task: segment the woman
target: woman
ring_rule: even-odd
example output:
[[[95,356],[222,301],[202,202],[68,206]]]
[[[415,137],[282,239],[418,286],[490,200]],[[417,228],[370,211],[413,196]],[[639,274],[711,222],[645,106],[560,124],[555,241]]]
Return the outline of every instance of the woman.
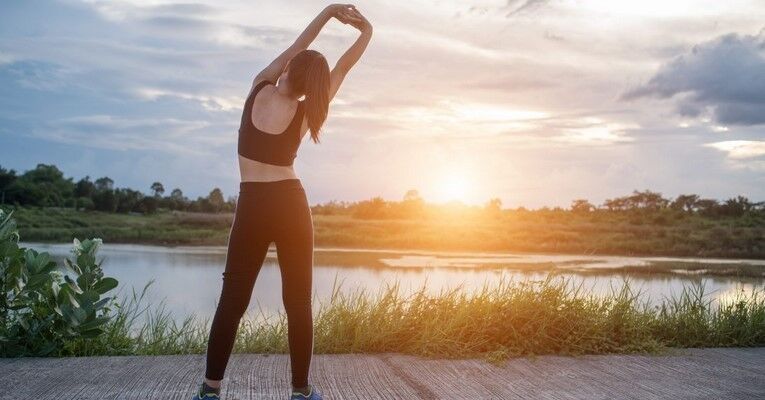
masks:
[[[240,127],[238,147],[241,182],[235,217],[230,233],[222,290],[210,332],[207,353],[206,377],[194,400],[219,399],[221,384],[240,321],[248,305],[254,284],[271,242],[275,243],[281,272],[283,301],[288,319],[288,338],[292,379],[292,399],[322,400],[320,392],[307,382],[313,349],[313,326],[311,304],[313,247],[313,232],[312,217],[303,188],[292,167],[296,152],[305,134],[310,131],[311,140],[318,143],[321,128],[327,116],[329,104],[347,74],[364,52],[372,35],[372,25],[351,5],[337,4],[328,6],[313,20],[292,45],[256,76],[245,104]],[[327,22],[333,17],[360,30],[360,36],[338,61],[331,71],[322,53],[307,49]]]

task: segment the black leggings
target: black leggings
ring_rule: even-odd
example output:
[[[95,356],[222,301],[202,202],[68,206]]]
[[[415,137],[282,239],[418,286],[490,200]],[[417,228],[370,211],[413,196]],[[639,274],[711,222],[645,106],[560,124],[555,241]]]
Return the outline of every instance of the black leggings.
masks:
[[[282,281],[282,296],[288,320],[288,337],[293,387],[306,387],[313,349],[313,326],[311,304],[313,252],[313,223],[305,192],[298,178],[273,182],[242,182],[233,223],[230,233],[222,290],[210,332],[207,353],[206,378],[212,380],[222,380],[232,350],[240,320],[248,306],[255,281],[266,256],[270,243],[275,242]]]

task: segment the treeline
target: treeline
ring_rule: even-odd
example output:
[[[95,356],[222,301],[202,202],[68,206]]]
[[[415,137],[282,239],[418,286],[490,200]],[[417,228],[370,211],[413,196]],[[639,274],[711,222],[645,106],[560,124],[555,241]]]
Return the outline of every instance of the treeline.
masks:
[[[699,215],[705,217],[743,217],[747,215],[765,217],[765,202],[753,202],[741,195],[722,201],[700,197],[694,194],[684,194],[673,199],[664,197],[659,193],[648,190],[642,191],[635,191],[630,195],[609,199],[597,206],[585,199],[575,199],[569,208],[553,207],[545,207],[535,210],[529,210],[523,207],[513,209],[503,208],[501,200],[496,198],[490,200],[482,206],[464,204],[457,202],[442,204],[431,204],[424,201],[416,190],[409,190],[401,201],[389,201],[379,197],[357,202],[342,202],[334,201],[312,207],[314,213],[328,215],[348,215],[362,219],[396,219],[435,218],[458,215],[477,217],[498,217],[506,213],[518,213],[531,212],[551,215],[601,213],[617,213],[638,215],[667,213],[674,214]]]
[[[568,208],[548,207],[532,210],[520,207],[514,209],[504,208],[499,198],[492,199],[482,205],[469,205],[459,202],[440,204],[426,203],[417,190],[409,190],[400,201],[386,200],[380,197],[356,202],[334,201],[312,206],[312,213],[324,215],[347,215],[360,219],[406,219],[471,217],[482,218],[494,218],[510,213],[532,212],[542,215],[576,215],[597,213],[601,214],[658,215],[659,219],[653,222],[661,223],[662,214],[685,215],[696,215],[713,218],[754,216],[765,218],[765,202],[753,202],[743,196],[736,196],[723,201],[701,197],[695,194],[685,194],[672,198],[666,198],[660,193],[648,190],[636,191],[629,195],[606,200],[597,206],[586,199],[575,199]],[[122,213],[135,212],[147,214],[153,213],[160,209],[208,213],[233,212],[236,204],[236,196],[225,200],[222,191],[215,187],[208,196],[191,200],[184,196],[180,188],[175,188],[165,197],[165,187],[159,182],[152,183],[149,194],[127,188],[115,188],[113,180],[107,177],[101,177],[92,182],[88,176],[76,182],[71,178],[65,178],[63,172],[53,165],[38,164],[36,168],[17,175],[16,171],[0,168],[0,204],[9,204],[19,206],[60,207]]]
[[[54,165],[38,164],[35,168],[18,175],[14,169],[7,170],[0,166],[0,204],[9,204],[17,206],[48,207],[59,207],[121,213],[136,212],[146,214],[154,213],[160,208],[164,209],[197,212],[229,212],[234,210],[236,198],[225,200],[222,191],[218,188],[213,189],[207,197],[199,197],[195,200],[188,199],[179,188],[175,188],[165,197],[165,187],[159,182],[152,183],[148,194],[128,188],[114,188],[114,181],[108,177],[101,177],[92,182],[89,175],[75,182],[72,178],[65,178],[63,172]]]

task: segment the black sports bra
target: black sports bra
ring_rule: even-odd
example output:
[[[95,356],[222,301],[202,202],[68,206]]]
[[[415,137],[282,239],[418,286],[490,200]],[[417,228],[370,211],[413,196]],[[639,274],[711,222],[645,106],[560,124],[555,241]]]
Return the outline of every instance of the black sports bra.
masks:
[[[244,108],[239,131],[238,146],[238,154],[252,160],[274,165],[285,166],[291,166],[296,156],[301,140],[300,132],[303,119],[304,106],[303,101],[299,101],[297,109],[288,127],[281,134],[272,134],[262,131],[255,127],[252,121],[252,110],[254,99],[259,91],[265,86],[274,83],[267,81],[263,81],[256,85],[245,102]]]

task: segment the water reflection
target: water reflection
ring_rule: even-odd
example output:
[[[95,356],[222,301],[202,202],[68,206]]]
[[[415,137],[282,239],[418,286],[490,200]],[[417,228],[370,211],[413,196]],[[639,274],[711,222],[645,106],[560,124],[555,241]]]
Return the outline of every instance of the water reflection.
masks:
[[[678,295],[685,286],[701,282],[712,299],[730,300],[738,293],[749,293],[756,288],[762,288],[765,278],[753,278],[701,276],[697,274],[674,275],[670,274],[632,274],[609,273],[601,268],[643,265],[652,260],[733,264],[744,262],[756,266],[765,266],[764,260],[727,260],[548,255],[504,254],[451,254],[424,252],[407,252],[329,249],[316,251],[314,277],[314,297],[317,302],[328,300],[336,283],[344,293],[360,290],[376,294],[387,284],[398,282],[403,293],[410,293],[423,287],[430,293],[434,294],[460,286],[468,292],[497,282],[502,278],[516,281],[545,279],[553,268],[560,277],[569,278],[572,285],[580,285],[583,291],[598,294],[619,290],[627,278],[633,288],[642,292],[646,299],[654,303],[672,295]],[[129,295],[132,289],[139,291],[152,279],[154,283],[148,294],[148,301],[157,305],[164,299],[167,309],[179,318],[193,313],[204,318],[211,317],[220,293],[226,251],[225,247],[173,247],[105,244],[98,253],[104,260],[103,268],[107,274],[120,280],[120,298]],[[249,312],[271,314],[281,310],[281,279],[274,252],[270,252],[256,282]],[[25,243],[24,246],[51,253],[59,262],[70,253],[70,244],[49,244]],[[566,270],[570,266],[599,269],[594,274]]]

